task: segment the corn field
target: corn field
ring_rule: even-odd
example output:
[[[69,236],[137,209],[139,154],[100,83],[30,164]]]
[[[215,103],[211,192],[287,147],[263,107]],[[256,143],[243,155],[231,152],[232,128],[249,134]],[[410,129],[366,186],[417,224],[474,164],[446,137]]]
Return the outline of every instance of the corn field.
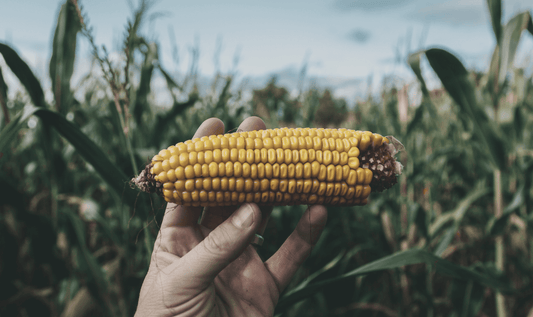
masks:
[[[327,127],[367,130],[399,139],[405,148],[398,154],[404,168],[398,184],[380,195],[371,194],[365,207],[329,207],[328,223],[317,245],[278,301],[276,316],[364,316],[381,317],[404,316],[533,316],[533,79],[525,70],[512,66],[521,37],[533,36],[531,12],[523,11],[508,21],[501,21],[501,0],[486,0],[497,45],[485,72],[467,70],[457,56],[442,48],[430,48],[410,54],[406,63],[416,79],[397,86],[384,79],[380,97],[371,96],[352,105],[325,88],[310,88],[294,97],[273,79],[264,88],[255,90],[249,99],[232,74],[217,73],[209,87],[199,86],[195,54],[189,72],[177,76],[171,65],[162,65],[157,45],[139,30],[149,8],[142,0],[126,24],[120,61],[111,60],[107,51],[95,42],[88,17],[76,1],[66,0],[59,11],[49,68],[52,97],[47,100],[43,85],[13,47],[0,42],[0,53],[7,66],[0,68],[0,316],[133,316],[166,204],[162,197],[139,192],[128,183],[160,149],[191,139],[197,127],[208,117],[221,118],[228,131],[234,131],[245,118],[254,115],[262,117],[268,127]],[[262,259],[270,258],[292,231],[307,206],[276,206],[265,233],[265,244],[257,250]],[[93,66],[75,88],[71,83],[79,38],[91,43]],[[163,78],[172,101],[171,108],[156,104],[152,83],[156,76]],[[427,88],[421,65],[425,59],[443,87],[431,90]],[[9,72],[20,81],[21,90],[14,93],[3,77]],[[420,102],[409,101],[408,90],[422,95]]]

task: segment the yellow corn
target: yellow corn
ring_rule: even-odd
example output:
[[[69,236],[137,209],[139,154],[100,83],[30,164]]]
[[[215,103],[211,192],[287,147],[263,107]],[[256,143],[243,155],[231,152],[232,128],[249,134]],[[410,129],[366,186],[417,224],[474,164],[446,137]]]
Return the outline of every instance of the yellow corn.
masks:
[[[386,137],[367,131],[358,131],[343,129],[282,128],[276,129],[242,132],[198,138],[174,145],[160,151],[134,181],[143,191],[160,193],[167,202],[188,206],[213,206],[236,205],[246,202],[268,205],[321,204],[328,205],[365,205],[371,191],[382,191],[396,184],[396,177],[401,171],[394,158],[395,148]]]

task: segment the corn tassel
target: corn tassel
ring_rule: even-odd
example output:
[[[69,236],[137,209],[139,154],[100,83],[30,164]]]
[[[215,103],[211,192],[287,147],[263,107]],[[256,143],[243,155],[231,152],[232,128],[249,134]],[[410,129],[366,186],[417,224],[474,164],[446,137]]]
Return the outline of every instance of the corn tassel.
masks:
[[[357,131],[344,129],[283,128],[256,131],[242,132],[198,138],[174,145],[160,151],[133,182],[143,191],[162,195],[166,201],[187,206],[225,206],[252,202],[262,205],[287,205],[310,204],[337,205],[365,205],[370,192],[380,192],[393,186],[401,172],[401,164],[394,159],[399,142],[391,145],[391,140],[396,141],[368,131]]]

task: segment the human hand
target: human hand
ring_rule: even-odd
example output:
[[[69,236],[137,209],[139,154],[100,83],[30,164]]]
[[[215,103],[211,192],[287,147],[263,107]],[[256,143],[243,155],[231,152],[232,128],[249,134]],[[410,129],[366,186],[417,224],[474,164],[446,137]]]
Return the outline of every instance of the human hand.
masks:
[[[255,204],[227,207],[206,207],[199,224],[198,219],[202,213],[202,207],[186,207],[168,203],[158,236],[155,243],[149,269],[141,289],[136,316],[272,316],[280,294],[286,287],[297,270],[308,256],[319,238],[327,220],[327,212],[324,206],[311,206],[302,216],[296,228],[276,253],[264,263],[258,255],[254,247],[250,243],[255,233],[263,235],[272,207],[259,207]],[[224,124],[218,119],[212,118],[205,121],[196,131],[195,138],[214,134],[224,134]],[[242,122],[238,131],[245,131],[265,129],[265,124],[260,118],[250,117]]]

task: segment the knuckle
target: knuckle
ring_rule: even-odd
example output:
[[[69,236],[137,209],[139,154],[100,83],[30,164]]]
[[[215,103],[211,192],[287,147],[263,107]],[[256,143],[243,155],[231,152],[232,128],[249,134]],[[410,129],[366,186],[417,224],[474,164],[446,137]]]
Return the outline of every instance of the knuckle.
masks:
[[[229,232],[224,227],[220,227],[213,231],[204,239],[204,245],[207,252],[214,255],[219,256],[224,254],[231,249],[232,245],[231,238]]]

